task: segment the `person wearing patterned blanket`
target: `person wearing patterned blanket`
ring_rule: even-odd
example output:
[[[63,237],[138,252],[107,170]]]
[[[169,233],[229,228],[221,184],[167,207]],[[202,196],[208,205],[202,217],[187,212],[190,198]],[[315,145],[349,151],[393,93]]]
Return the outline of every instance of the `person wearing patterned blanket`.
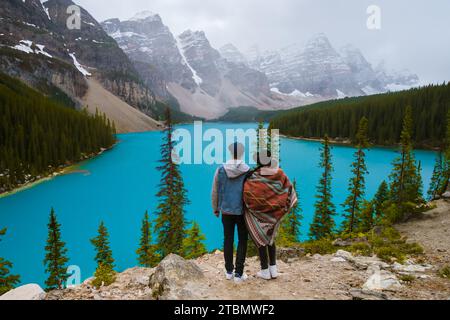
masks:
[[[256,155],[258,166],[247,178],[244,184],[243,199],[245,212],[244,216],[248,231],[255,244],[258,248],[261,265],[261,271],[257,273],[257,277],[268,280],[278,277],[276,262],[276,250],[275,239],[282,220],[296,203],[297,201],[296,193],[289,179],[267,150],[262,150]]]

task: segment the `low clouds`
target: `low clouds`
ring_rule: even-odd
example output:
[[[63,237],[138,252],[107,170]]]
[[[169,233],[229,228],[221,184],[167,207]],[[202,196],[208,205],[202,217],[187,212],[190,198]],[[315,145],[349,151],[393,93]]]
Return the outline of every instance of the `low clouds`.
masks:
[[[369,60],[374,64],[383,59],[387,61],[389,67],[400,69],[406,68],[418,74],[424,83],[450,81],[450,42],[447,34],[450,29],[450,1],[442,0],[429,1],[417,0],[281,0],[274,1],[264,0],[154,0],[150,1],[144,0],[74,0],[87,9],[99,21],[115,17],[123,20],[131,17],[138,11],[149,10],[160,14],[164,22],[176,35],[188,29],[205,31],[213,46],[218,47],[229,42],[233,43],[244,52],[253,44],[257,44],[263,49],[277,49],[293,43],[303,43],[314,34],[324,32],[337,49],[349,42],[360,48]],[[368,16],[366,10],[369,5],[378,5],[381,9],[381,30],[368,30],[366,24]]]

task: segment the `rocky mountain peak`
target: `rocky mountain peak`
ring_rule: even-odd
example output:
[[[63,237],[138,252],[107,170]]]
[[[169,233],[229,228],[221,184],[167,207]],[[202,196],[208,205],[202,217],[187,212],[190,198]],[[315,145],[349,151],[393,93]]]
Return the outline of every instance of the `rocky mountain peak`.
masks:
[[[196,86],[193,77],[193,73],[186,63],[180,51],[177,40],[173,35],[170,30],[163,22],[160,15],[146,11],[137,14],[131,19],[124,21],[117,19],[110,19],[102,22],[103,29],[114,39],[133,62],[142,78],[155,92],[159,97],[166,101],[174,99],[167,90],[167,83],[175,83],[188,90],[193,90]]]
[[[136,14],[131,18],[130,17],[129,21],[137,21],[148,20],[152,20],[161,21],[161,17],[157,14],[150,11],[143,11]]]
[[[257,46],[253,46],[246,55],[250,66],[267,74],[272,91],[284,94],[312,94],[321,99],[340,98],[346,96],[353,96],[378,93],[393,90],[405,89],[418,83],[418,77],[408,72],[402,73],[387,71],[382,65],[374,69],[359,49],[351,45],[346,45],[338,51],[333,47],[327,36],[322,32],[310,38],[304,46],[294,44],[277,51],[261,52]],[[396,82],[400,85],[389,85]]]
[[[219,52],[212,47],[204,32],[202,31],[198,31],[186,30],[178,36],[180,50],[182,54],[193,73],[197,84],[211,96],[215,96],[220,89],[221,84],[220,61],[221,57]]]
[[[241,64],[239,63],[246,64],[247,64],[247,59],[233,44],[229,43],[227,44],[226,44],[220,48],[219,47],[219,51],[222,56],[222,57],[231,62]]]

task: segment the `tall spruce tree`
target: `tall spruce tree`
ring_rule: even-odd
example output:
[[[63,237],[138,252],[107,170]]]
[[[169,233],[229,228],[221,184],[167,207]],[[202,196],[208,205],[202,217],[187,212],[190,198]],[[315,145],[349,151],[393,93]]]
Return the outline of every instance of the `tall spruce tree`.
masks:
[[[449,186],[450,174],[450,108],[447,115],[446,132],[446,134],[444,146],[444,168],[443,166],[444,177],[440,187],[439,193],[442,194],[447,190]]]
[[[47,290],[59,289],[63,289],[68,276],[67,271],[67,265],[68,261],[67,254],[67,250],[64,243],[61,239],[61,232],[60,230],[61,226],[58,222],[54,209],[52,207],[51,209],[48,226],[48,235],[45,248],[46,253],[44,261],[44,265],[46,266],[46,271],[49,275],[45,283],[47,287]]]
[[[280,226],[277,242],[282,246],[288,246],[294,243],[299,242],[300,234],[301,220],[303,219],[302,212],[301,208],[298,201],[291,210],[291,211],[283,220]],[[295,178],[293,181],[293,188],[295,191],[298,199],[299,199],[297,189],[297,184]]]
[[[95,249],[96,253],[95,258],[94,258],[98,265],[98,267],[102,265],[103,266],[107,266],[113,269],[114,267],[114,261],[111,248],[110,250],[109,234],[105,225],[103,221],[99,225],[98,231],[98,235],[94,238],[90,240]]]
[[[343,226],[344,231],[351,233],[358,228],[359,223],[358,218],[360,216],[361,204],[364,200],[365,188],[365,176],[368,172],[365,160],[366,155],[364,149],[368,148],[369,144],[367,136],[368,122],[367,118],[363,117],[360,121],[358,130],[356,136],[356,146],[357,150],[354,156],[354,161],[352,164],[352,171],[353,175],[350,179],[348,189],[350,193],[343,205],[346,214]]]
[[[191,228],[187,231],[186,236],[183,240],[183,256],[187,259],[194,259],[203,255],[207,253],[206,247],[204,243],[206,237],[201,232],[200,227],[197,222],[193,222]]]
[[[109,242],[109,234],[106,227],[103,221],[99,224],[98,232],[98,236],[90,240],[94,247],[96,252],[95,260],[97,263],[97,267],[94,276],[95,278],[92,283],[96,287],[107,286],[113,283],[116,278],[114,268],[114,261],[112,253]]]
[[[376,218],[376,222],[380,222],[384,215],[384,209],[386,208],[388,200],[389,200],[389,187],[385,180],[380,185],[374,197],[373,201],[375,218]]]
[[[136,252],[138,256],[138,261],[140,265],[146,267],[150,268],[155,266],[159,262],[159,258],[156,252],[156,245],[152,244],[151,227],[151,223],[149,217],[147,210],[142,221],[141,232],[140,245]]]
[[[392,204],[396,206],[396,214],[390,217],[391,221],[395,222],[402,219],[408,211],[412,211],[416,204],[422,201],[422,197],[420,193],[421,186],[418,185],[421,180],[417,175],[419,174],[413,152],[412,135],[413,122],[412,115],[412,109],[408,106],[405,111],[401,136],[400,156],[394,160],[392,173],[390,175],[390,196]]]
[[[442,190],[445,178],[445,174],[444,169],[445,165],[444,158],[442,152],[441,152],[437,155],[436,159],[430,184],[429,189],[427,194],[430,201],[434,200],[437,196],[439,196]]]
[[[335,224],[333,216],[335,215],[335,207],[332,201],[332,195],[331,188],[333,167],[332,166],[332,158],[329,138],[325,135],[321,151],[321,156],[320,167],[324,169],[317,188],[317,194],[316,196],[317,200],[315,204],[315,211],[313,221],[310,227],[309,237],[316,240],[332,236],[334,230]]]
[[[166,122],[165,135],[161,149],[162,158],[160,161],[162,165],[157,168],[161,173],[161,179],[157,195],[159,202],[156,212],[157,216],[154,229],[157,236],[157,246],[158,252],[162,258],[171,253],[183,255],[183,243],[185,228],[184,207],[188,203],[187,194],[179,166],[174,162],[172,158],[174,147],[172,139],[173,129],[170,109],[166,110]]]
[[[20,282],[20,278],[18,275],[14,275],[10,274],[10,269],[13,267],[12,263],[7,260],[3,259],[5,258],[0,257],[0,296],[5,293],[12,289]],[[1,242],[1,237],[5,235],[6,233],[6,229],[1,229],[0,232],[0,240]]]

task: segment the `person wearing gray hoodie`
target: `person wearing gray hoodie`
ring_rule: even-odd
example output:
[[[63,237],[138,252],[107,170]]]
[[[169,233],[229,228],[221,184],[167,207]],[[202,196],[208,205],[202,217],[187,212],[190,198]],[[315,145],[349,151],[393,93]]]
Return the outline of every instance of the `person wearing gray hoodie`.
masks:
[[[244,266],[246,257],[247,249],[248,231],[244,219],[243,196],[243,189],[244,183],[250,168],[242,159],[244,151],[244,146],[240,143],[236,142],[229,146],[229,150],[233,158],[217,169],[214,178],[212,190],[212,207],[215,215],[219,218],[222,213],[222,220],[224,231],[224,254],[226,274],[226,279],[230,280],[234,278],[234,281],[239,283],[246,279],[244,272]],[[235,267],[233,261],[234,237],[236,226],[238,233],[238,243]]]

